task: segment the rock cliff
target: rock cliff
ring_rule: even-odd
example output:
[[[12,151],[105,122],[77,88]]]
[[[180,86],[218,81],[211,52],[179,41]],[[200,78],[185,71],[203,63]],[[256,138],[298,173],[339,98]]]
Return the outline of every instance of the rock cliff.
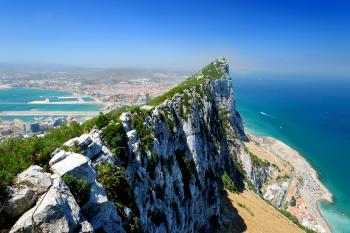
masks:
[[[269,165],[254,162],[246,152],[242,141],[247,140],[239,113],[235,110],[235,100],[228,65],[225,59],[218,59],[167,93],[149,102],[146,106],[130,108],[109,113],[109,121],[103,127],[95,128],[79,137],[71,139],[53,153],[46,172],[41,167],[33,166],[20,174],[10,196],[4,204],[7,215],[17,220],[10,232],[142,232],[216,232],[222,224],[221,213],[221,197],[225,184],[229,183],[234,192],[243,190],[245,184],[251,184],[258,190],[269,176]]]

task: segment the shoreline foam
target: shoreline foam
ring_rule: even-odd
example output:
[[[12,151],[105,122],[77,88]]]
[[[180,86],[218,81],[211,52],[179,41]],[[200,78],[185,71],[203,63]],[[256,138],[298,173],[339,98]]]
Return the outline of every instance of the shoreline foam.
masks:
[[[307,189],[303,190],[303,197],[308,205],[307,204],[308,210],[315,218],[318,223],[328,232],[333,232],[331,227],[325,217],[321,212],[320,205],[322,201],[333,202],[333,196],[332,194],[319,179],[317,172],[305,158],[297,151],[288,145],[279,140],[271,137],[263,136],[257,136],[249,134],[252,140],[258,144],[260,148],[270,153],[291,165],[293,169],[294,176],[300,176],[307,175],[311,182],[311,187],[306,185]],[[311,189],[316,187],[316,191]]]

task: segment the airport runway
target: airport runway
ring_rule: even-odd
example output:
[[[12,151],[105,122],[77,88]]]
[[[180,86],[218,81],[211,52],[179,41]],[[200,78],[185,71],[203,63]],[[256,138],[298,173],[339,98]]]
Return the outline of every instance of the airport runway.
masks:
[[[52,115],[59,116],[65,116],[69,115],[80,116],[92,116],[99,115],[100,112],[96,111],[0,111],[0,116],[28,116],[37,115],[48,116]]]

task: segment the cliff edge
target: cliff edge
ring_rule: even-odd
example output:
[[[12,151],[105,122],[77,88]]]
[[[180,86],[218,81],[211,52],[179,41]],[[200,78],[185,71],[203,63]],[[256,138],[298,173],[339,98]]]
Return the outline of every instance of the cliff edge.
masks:
[[[258,192],[269,177],[271,166],[258,160],[246,151],[243,141],[248,141],[239,113],[236,110],[231,78],[226,60],[220,58],[210,64],[178,86],[161,96],[155,98],[144,106],[119,109],[99,116],[84,124],[85,133],[67,141],[53,152],[42,166],[33,165],[19,174],[13,184],[7,191],[7,196],[2,205],[2,215],[13,221],[10,232],[195,232],[215,232],[223,229],[225,225],[222,213],[224,189],[234,192],[242,192],[245,186]],[[244,220],[236,212],[236,216],[240,221],[239,226],[240,232],[245,230]]]

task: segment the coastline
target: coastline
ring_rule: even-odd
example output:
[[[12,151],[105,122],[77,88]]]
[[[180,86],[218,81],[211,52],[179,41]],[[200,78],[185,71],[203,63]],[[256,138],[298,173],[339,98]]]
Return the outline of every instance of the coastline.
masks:
[[[88,105],[92,105],[96,104],[99,105],[103,105],[103,109],[105,108],[107,103],[103,101],[102,101],[96,97],[94,97],[78,93],[69,91],[69,90],[54,89],[48,88],[25,87],[14,87],[7,85],[0,85],[0,90],[11,89],[19,88],[24,89],[40,90],[45,91],[55,91],[60,92],[66,94],[70,94],[67,96],[58,96],[63,99],[68,98],[76,98],[79,100],[75,101],[58,101],[50,102],[47,100],[36,100],[24,103],[22,104],[27,104],[48,105],[62,105],[67,104]],[[88,100],[86,101],[82,99],[86,97],[93,99],[94,100]],[[11,103],[5,103],[7,102],[1,103],[0,101],[0,104],[13,104]],[[13,103],[16,104],[18,103]]]
[[[307,210],[311,215],[315,217],[317,224],[321,226],[326,232],[333,232],[331,226],[323,215],[320,209],[320,205],[322,201],[333,202],[333,196],[332,194],[319,179],[317,172],[305,158],[297,151],[288,145],[281,141],[277,139],[271,137],[265,136],[256,136],[250,133],[249,132],[249,136],[252,142],[256,144],[259,148],[276,157],[286,162],[293,168],[291,181],[295,177],[305,177],[306,180],[306,184],[302,191],[302,196],[307,204]]]
[[[6,89],[10,89],[12,87],[10,85],[4,84],[0,84],[0,90]]]

